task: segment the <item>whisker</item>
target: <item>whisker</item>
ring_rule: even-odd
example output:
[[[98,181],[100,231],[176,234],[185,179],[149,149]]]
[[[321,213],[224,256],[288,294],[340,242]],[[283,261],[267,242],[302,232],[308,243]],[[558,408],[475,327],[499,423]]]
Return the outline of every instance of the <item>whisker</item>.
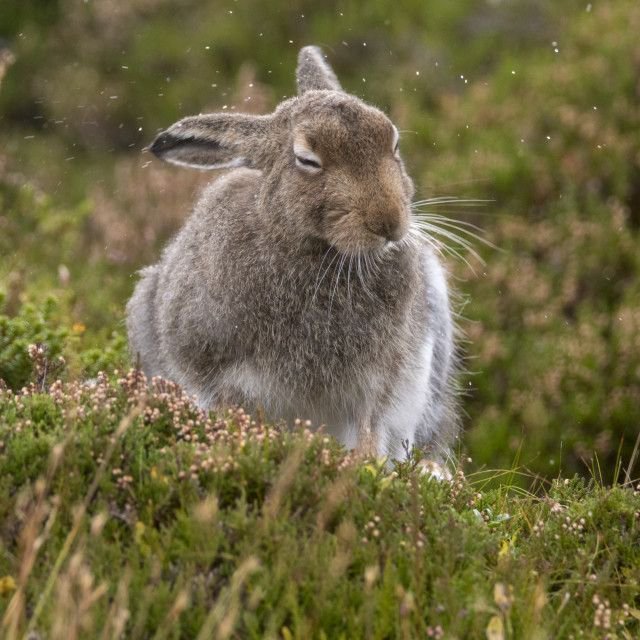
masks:
[[[368,253],[364,253],[363,255],[365,271],[365,276],[367,280],[371,281],[372,278],[371,273],[370,261],[370,257]]]
[[[440,242],[436,239],[423,232],[415,226],[412,226],[409,231],[409,235],[412,235],[413,241],[419,244],[421,242],[425,242],[435,251],[439,254],[442,254],[446,248],[444,244]],[[461,258],[462,260],[461,256],[455,256]]]
[[[438,223],[433,226],[438,226],[438,224],[462,233],[493,249],[499,250],[493,243],[480,235],[475,233],[468,228],[476,229],[482,233],[484,231],[475,225],[461,221],[453,220],[444,216],[425,216],[418,219],[418,222],[424,221]]]
[[[428,243],[437,253],[441,254],[446,253],[467,265],[475,275],[475,270],[469,261],[458,251],[449,245],[436,239],[431,234],[441,230],[430,228],[421,228],[416,225],[412,229],[415,235],[420,239]],[[472,249],[471,251],[483,265],[484,261]]]
[[[489,178],[468,178],[470,179],[455,182],[445,183],[438,185],[438,188],[445,189],[462,185],[475,184],[479,183],[484,184],[482,183],[489,184]],[[430,189],[436,189],[436,185],[431,185]]]
[[[444,204],[458,204],[468,206],[483,206],[494,201],[490,199],[462,198],[458,198],[454,196],[441,196],[414,201],[411,205],[412,208],[418,206],[438,206]]]
[[[324,263],[328,255],[331,251],[333,247],[330,244],[329,246],[325,252],[324,252],[320,265],[318,269],[318,273],[316,279],[316,285],[317,285]]]
[[[449,222],[453,224],[458,224],[466,227],[473,228],[483,233],[484,229],[473,223],[444,215],[444,213],[453,213],[451,212],[442,212],[434,213],[421,211],[417,211],[417,219],[424,219],[443,220]]]
[[[381,269],[380,265],[381,259],[383,254],[375,253],[371,255],[371,259],[374,275],[374,277],[378,277],[380,274],[380,269]]]
[[[349,262],[347,276],[347,299],[351,305],[350,277],[351,271],[354,254],[350,253],[349,258]]]
[[[422,225],[418,225],[418,227],[426,231],[443,237],[452,242],[457,244],[465,249],[482,264],[486,264],[484,260],[469,241],[446,229],[441,228],[434,225],[424,224]]]
[[[481,261],[480,255],[474,249],[472,244],[464,238],[446,229],[430,225],[418,227],[429,233],[440,236],[459,246],[464,248],[476,258]]]
[[[468,236],[480,242],[487,243],[489,242],[477,234],[467,229],[458,227],[455,223],[447,220],[435,220],[428,218],[415,220],[415,225],[419,227],[446,235],[453,238],[460,244],[467,247],[472,247],[470,240],[463,236]],[[463,235],[459,235],[453,231],[456,231]]]
[[[336,251],[334,255],[330,261],[327,267],[319,279],[319,281],[317,280],[314,292],[311,301],[312,304],[315,300],[315,299],[323,280],[330,269],[332,265],[335,260],[340,254]],[[334,248],[330,246],[323,258],[322,262],[318,271],[319,274],[327,254]]]
[[[360,269],[361,267],[361,260],[360,262],[361,255],[361,251],[359,248],[356,255],[356,277],[360,282],[360,284],[363,290],[365,289],[364,284],[362,280]]]
[[[358,268],[360,275],[363,289],[365,293],[371,300],[375,300],[375,296],[372,290],[368,287],[366,282],[369,278],[368,269],[366,274],[362,274],[362,266],[361,257],[363,257],[365,265],[367,261],[367,254],[365,253],[363,254],[359,249],[358,254]]]
[[[343,254],[339,262],[338,261],[338,266],[334,286],[333,284],[332,290],[330,295],[329,308],[328,312],[330,316],[334,298],[336,294],[339,285],[339,281],[344,263],[346,259],[347,254]]]

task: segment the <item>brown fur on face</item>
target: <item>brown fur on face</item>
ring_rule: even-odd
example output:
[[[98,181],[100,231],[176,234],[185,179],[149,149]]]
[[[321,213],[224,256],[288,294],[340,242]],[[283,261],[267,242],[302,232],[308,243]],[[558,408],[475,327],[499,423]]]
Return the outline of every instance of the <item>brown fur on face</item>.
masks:
[[[294,207],[293,215],[304,216],[305,211],[313,210],[312,231],[329,244],[346,253],[381,249],[389,243],[402,239],[408,230],[413,186],[394,147],[396,132],[392,123],[382,112],[347,94],[334,91],[310,91],[281,109],[289,120],[290,133],[283,146],[284,162],[274,170],[279,172],[279,187]],[[295,145],[302,145],[314,153],[321,161],[321,171],[310,173],[296,165],[294,150]]]
[[[149,149],[172,163],[203,168],[245,166],[261,168],[266,177],[259,197],[263,208],[274,213],[273,224],[277,227],[287,226],[297,231],[298,240],[311,239],[320,240],[345,253],[354,254],[364,251],[378,251],[403,238],[410,226],[410,203],[415,189],[393,144],[397,134],[394,126],[383,112],[342,91],[311,89],[301,96],[283,102],[272,116],[248,116],[237,114],[217,114],[185,118],[159,136]],[[321,169],[310,172],[296,164],[295,145],[306,148],[321,160]]]

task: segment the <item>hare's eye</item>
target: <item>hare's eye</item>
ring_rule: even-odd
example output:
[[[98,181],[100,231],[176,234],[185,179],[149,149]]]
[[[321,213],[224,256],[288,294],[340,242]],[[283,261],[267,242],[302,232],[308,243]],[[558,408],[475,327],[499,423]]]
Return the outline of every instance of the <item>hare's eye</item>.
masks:
[[[322,165],[320,157],[309,149],[305,147],[294,147],[295,163],[299,169],[308,173],[319,173],[322,169]]]
[[[393,153],[394,155],[398,155],[399,151],[399,133],[398,131],[394,126],[393,131],[393,136],[392,143]]]
[[[311,150],[305,140],[302,142],[295,140],[293,146],[293,153],[295,157],[295,163],[298,169],[312,174],[320,172],[322,168],[322,161],[318,154]]]
[[[310,168],[321,169],[321,164],[315,160],[296,155],[296,163]]]

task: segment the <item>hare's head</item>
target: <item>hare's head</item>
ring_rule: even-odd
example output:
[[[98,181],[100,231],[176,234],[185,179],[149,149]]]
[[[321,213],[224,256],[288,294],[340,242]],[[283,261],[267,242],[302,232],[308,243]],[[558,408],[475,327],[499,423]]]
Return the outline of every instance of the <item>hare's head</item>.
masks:
[[[273,114],[264,116],[225,113],[194,116],[183,119],[158,136],[149,149],[156,155],[172,163],[204,169],[245,166],[261,170],[265,176],[259,200],[261,209],[283,227],[283,233],[320,240],[343,252],[377,251],[403,238],[408,229],[413,185],[406,173],[398,151],[398,131],[389,119],[379,110],[344,92],[318,47],[305,47],[300,51],[297,72],[298,96],[281,103]]]

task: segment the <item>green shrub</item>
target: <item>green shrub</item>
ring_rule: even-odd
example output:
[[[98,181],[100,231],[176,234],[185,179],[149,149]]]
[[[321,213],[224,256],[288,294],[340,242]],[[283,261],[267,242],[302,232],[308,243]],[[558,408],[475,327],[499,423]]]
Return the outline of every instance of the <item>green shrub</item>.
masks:
[[[46,637],[152,637],[160,632],[175,638],[216,637],[269,638],[485,638],[492,627],[501,626],[506,637],[569,638],[592,628],[596,635],[613,627],[624,637],[637,636],[640,598],[637,570],[640,559],[640,488],[609,488],[577,478],[554,481],[536,496],[519,491],[504,477],[499,488],[486,490],[487,475],[467,478],[460,467],[452,482],[437,482],[419,473],[414,459],[388,469],[378,462],[357,459],[322,433],[313,433],[302,425],[290,431],[256,421],[240,410],[211,416],[196,409],[174,384],[156,380],[149,388],[142,375],[133,371],[114,380],[102,375],[90,383],[54,383],[46,393],[0,391],[0,619],[22,636],[28,626]]]
[[[49,297],[41,307],[30,304],[22,305],[17,315],[11,317],[0,313],[0,380],[4,381],[10,388],[19,389],[35,379],[38,375],[34,371],[34,358],[29,353],[29,345],[39,346],[44,349],[43,358],[52,371],[61,365],[59,359],[63,352],[69,333],[66,329],[58,326],[55,321],[58,311],[56,301]],[[3,295],[0,293],[0,312],[3,305]]]

